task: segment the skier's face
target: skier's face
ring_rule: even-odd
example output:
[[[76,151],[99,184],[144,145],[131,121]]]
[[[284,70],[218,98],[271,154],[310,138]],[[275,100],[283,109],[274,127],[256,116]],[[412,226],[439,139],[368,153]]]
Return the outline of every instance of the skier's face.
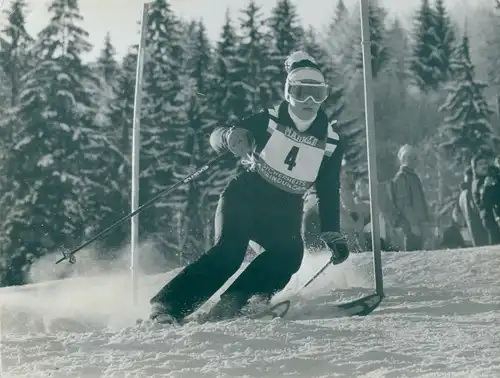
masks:
[[[324,82],[320,82],[316,80],[305,79],[301,79],[300,82],[290,82],[288,86],[288,98],[293,112],[296,116],[305,121],[309,121],[315,118],[321,105],[328,97],[328,87]]]
[[[293,113],[302,120],[307,121],[312,119],[316,117],[318,111],[321,105],[315,102],[311,99],[309,99],[304,102],[291,101],[291,105]]]

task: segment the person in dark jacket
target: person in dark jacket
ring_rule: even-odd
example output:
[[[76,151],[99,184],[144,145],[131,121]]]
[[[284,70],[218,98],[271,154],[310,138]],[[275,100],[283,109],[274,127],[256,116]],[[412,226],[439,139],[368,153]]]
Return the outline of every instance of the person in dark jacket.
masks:
[[[460,224],[462,218],[469,232],[473,246],[478,247],[488,245],[489,241],[489,237],[480,217],[479,212],[474,202],[472,193],[473,171],[472,167],[469,167],[465,170],[462,184],[460,186],[461,191],[459,196],[457,205],[454,210],[453,214],[453,218],[456,224]]]
[[[490,245],[500,244],[500,229],[497,220],[500,206],[499,202],[500,182],[497,175],[497,169],[489,164],[488,157],[482,154],[478,154],[473,158],[471,163],[474,177],[472,185],[472,193],[474,202],[479,212],[482,223],[488,234],[488,240]]]
[[[303,259],[303,242],[301,235],[303,196],[312,186],[316,190],[321,227],[321,238],[332,253],[331,262],[338,265],[348,258],[349,252],[345,239],[340,232],[339,212],[340,208],[340,174],[343,151],[342,141],[329,123],[326,114],[319,108],[328,96],[328,87],[320,68],[310,55],[299,51],[290,55],[284,64],[288,73],[285,85],[285,100],[280,105],[253,115],[230,127],[217,127],[210,137],[211,146],[219,153],[229,151],[245,163],[246,169],[230,182],[221,194],[215,216],[215,245],[197,260],[186,267],[151,299],[152,310],[149,319],[164,323],[180,322],[197,309],[221,288],[239,269],[242,264],[250,239],[265,249],[246,268],[221,296],[219,301],[208,314],[207,319],[225,319],[239,315],[251,297],[256,296],[266,301],[286,286],[293,274],[297,272]]]

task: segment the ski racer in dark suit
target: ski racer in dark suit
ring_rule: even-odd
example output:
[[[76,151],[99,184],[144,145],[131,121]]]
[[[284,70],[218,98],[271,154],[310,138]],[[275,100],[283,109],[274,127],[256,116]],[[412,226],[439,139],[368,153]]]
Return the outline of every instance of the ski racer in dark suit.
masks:
[[[250,239],[262,246],[266,250],[257,256],[221,296],[220,302],[209,312],[209,319],[221,319],[239,315],[252,296],[267,300],[284,288],[302,264],[304,246],[301,236],[301,225],[304,193],[314,185],[317,194],[321,225],[321,238],[332,253],[331,262],[336,265],[346,260],[349,254],[346,241],[340,232],[340,173],[343,149],[339,135],[333,130],[320,106],[328,98],[328,88],[323,75],[312,57],[301,51],[290,54],[285,64],[288,74],[285,86],[285,101],[274,108],[257,113],[229,128],[221,127],[215,129],[210,138],[211,145],[218,152],[229,151],[242,160],[247,169],[229,183],[220,196],[215,216],[215,245],[197,260],[186,267],[151,299],[152,311],[149,319],[164,323],[180,322],[197,309],[221,288],[238,270],[242,264]]]

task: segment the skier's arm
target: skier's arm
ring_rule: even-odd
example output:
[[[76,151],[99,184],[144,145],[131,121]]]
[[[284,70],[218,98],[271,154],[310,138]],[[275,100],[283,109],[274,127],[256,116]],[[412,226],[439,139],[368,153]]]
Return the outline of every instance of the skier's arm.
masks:
[[[227,137],[230,131],[235,128],[242,128],[250,132],[255,139],[257,139],[262,130],[267,130],[269,114],[266,110],[243,119],[230,127],[220,126],[215,128],[210,137],[210,143],[213,149],[218,153],[228,150]]]
[[[340,232],[340,178],[341,166],[344,150],[341,140],[330,140],[329,142],[338,144],[330,157],[326,158],[323,162],[321,167],[315,184],[318,202],[321,230],[322,233],[327,232]]]

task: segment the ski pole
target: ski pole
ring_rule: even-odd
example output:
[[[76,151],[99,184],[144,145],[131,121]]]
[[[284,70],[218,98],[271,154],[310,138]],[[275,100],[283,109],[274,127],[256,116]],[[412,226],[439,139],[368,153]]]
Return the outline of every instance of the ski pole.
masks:
[[[302,287],[302,289],[306,288],[308,286],[320,275],[331,265],[331,262],[329,260],[312,278],[308,280],[306,284]]]
[[[210,168],[216,163],[222,160],[228,156],[230,152],[226,152],[216,157],[189,175],[172,186],[163,190],[154,197],[139,207],[134,211],[117,221],[78,247],[69,252],[62,251],[63,257],[56,261],[56,265],[65,260],[67,260],[73,264],[76,262],[75,254],[79,251],[95,241],[101,238],[106,234],[145,209],[150,206],[162,196],[170,193],[182,185],[193,181]]]

